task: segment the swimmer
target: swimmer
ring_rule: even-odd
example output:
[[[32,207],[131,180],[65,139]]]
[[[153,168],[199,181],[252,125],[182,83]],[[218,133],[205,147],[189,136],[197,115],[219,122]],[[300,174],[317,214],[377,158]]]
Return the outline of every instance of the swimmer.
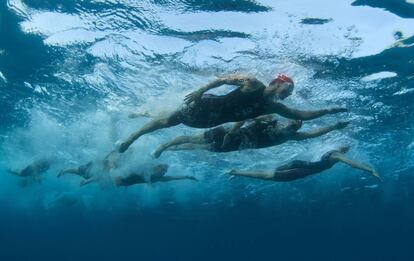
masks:
[[[232,170],[227,174],[242,176],[259,179],[270,180],[280,182],[287,182],[299,179],[322,172],[333,167],[337,162],[342,162],[354,168],[362,170],[368,173],[382,181],[382,179],[378,173],[371,167],[348,158],[344,154],[351,148],[348,146],[343,146],[335,150],[332,150],[324,154],[318,162],[312,162],[299,160],[295,160],[285,165],[280,166],[276,170],[262,171],[255,170],[251,171]]]
[[[78,167],[71,168],[65,169],[59,172],[60,173],[56,176],[59,178],[64,175],[67,174],[74,174],[79,176],[85,179],[88,179],[92,177],[92,175],[91,170],[94,164],[92,161],[91,161],[86,164],[82,165]]]
[[[202,149],[214,152],[227,152],[236,151],[244,149],[253,149],[264,148],[282,144],[290,140],[298,141],[318,137],[334,130],[345,128],[349,123],[349,121],[341,121],[333,125],[304,132],[298,132],[302,125],[302,121],[296,120],[292,120],[280,121],[270,115],[260,116],[251,121],[251,123],[241,122],[234,124],[232,128],[227,128],[220,126],[207,131],[201,134],[190,136],[180,136],[167,143],[160,146],[154,153],[154,157],[158,158],[167,148],[174,147],[173,150],[191,150]],[[242,127],[245,123],[246,127]]]
[[[157,130],[183,124],[190,127],[199,128],[207,128],[214,127],[227,122],[236,122],[254,118],[263,115],[275,113],[287,118],[301,120],[307,120],[314,119],[329,114],[333,114],[347,111],[347,109],[339,107],[309,111],[293,109],[282,104],[277,100],[283,100],[292,94],[294,86],[293,80],[286,75],[280,75],[272,80],[267,87],[261,82],[253,77],[237,76],[221,77],[209,83],[203,87],[185,97],[185,105],[176,111],[171,113],[167,116],[158,117],[152,120],[137,131],[133,133],[123,142],[119,146],[116,151],[114,151],[106,158],[112,158],[111,154],[125,152],[133,142],[143,135]],[[223,85],[230,85],[237,86],[237,88],[225,95],[220,95],[204,94],[210,90]]]
[[[97,171],[98,172],[104,172],[106,171],[102,168],[103,169],[97,170],[96,167],[102,165],[103,168],[102,164],[98,164],[95,162],[91,161],[87,163],[78,167],[70,168],[61,171],[57,176],[58,178],[66,174],[72,174],[77,175],[83,178],[83,180],[81,180],[80,185],[81,186],[97,181],[102,178],[96,176]]]
[[[23,178],[33,178],[36,182],[41,182],[41,175],[49,169],[53,161],[54,160],[48,159],[41,159],[35,161],[21,170],[20,171],[7,169],[7,171],[12,174]]]
[[[160,164],[152,168],[150,177],[148,181],[145,178],[143,173],[132,173],[125,177],[115,177],[114,182],[117,187],[124,186],[131,186],[137,184],[152,183],[161,182],[165,182],[181,180],[190,180],[197,181],[196,177],[190,176],[165,176],[168,169],[168,165],[164,164]]]
[[[114,180],[116,186],[130,186],[136,184],[144,183],[163,182],[177,180],[190,179],[195,180],[195,178],[190,176],[176,176],[166,177],[164,176],[168,169],[168,165],[164,164],[159,164],[151,169],[150,173],[150,177],[149,181],[146,180],[143,172],[137,173],[133,172],[129,174],[125,177],[116,177]],[[79,176],[83,178],[80,182],[80,186],[82,186],[95,182],[102,180],[103,177],[95,174],[99,171],[93,169],[95,165],[92,161],[88,163],[74,168],[69,168],[61,171],[58,175],[58,177],[67,174],[74,174]]]

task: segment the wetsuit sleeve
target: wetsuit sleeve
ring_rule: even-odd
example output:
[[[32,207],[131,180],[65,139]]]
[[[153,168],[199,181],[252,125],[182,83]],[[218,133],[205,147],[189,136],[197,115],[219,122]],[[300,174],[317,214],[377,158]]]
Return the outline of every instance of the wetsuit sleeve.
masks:
[[[220,77],[204,86],[199,90],[201,90],[204,92],[205,92],[211,89],[216,88],[220,86],[225,84],[230,85],[241,86],[245,84],[247,82],[252,80],[253,79],[248,77],[242,76],[229,76],[227,77]]]

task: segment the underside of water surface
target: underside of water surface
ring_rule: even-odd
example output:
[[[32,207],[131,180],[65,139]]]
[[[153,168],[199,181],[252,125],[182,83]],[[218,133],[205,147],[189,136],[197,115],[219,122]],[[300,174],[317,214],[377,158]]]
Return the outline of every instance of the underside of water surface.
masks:
[[[0,5],[0,260],[112,260],[119,259],[168,260],[265,260],[412,260],[414,255],[411,250],[414,212],[414,137],[414,2],[410,0],[337,0],[256,0],[4,0]],[[278,74],[288,74],[295,82],[294,94],[282,102],[290,107],[309,110],[337,106],[348,107],[348,112],[303,122],[303,131],[332,124],[340,120],[350,120],[351,124],[344,129],[305,141],[290,141],[274,147],[226,153],[203,151],[168,151],[156,160],[151,155],[159,145],[179,135],[192,135],[205,131],[183,125],[156,131],[142,137],[125,153],[121,167],[109,175],[116,176],[131,170],[147,170],[158,164],[169,164],[168,176],[188,175],[197,178],[198,182],[190,181],[138,185],[126,188],[116,188],[109,178],[87,186],[79,186],[80,178],[75,176],[56,177],[60,170],[103,159],[121,141],[149,121],[150,117],[128,118],[129,113],[164,115],[181,107],[186,95],[216,78],[232,74],[250,75],[267,84]],[[382,182],[363,172],[340,163],[319,174],[292,182],[282,183],[244,178],[232,178],[226,173],[231,169],[271,169],[296,159],[316,161],[326,152],[342,145],[350,145],[349,157],[374,167],[382,177]],[[7,171],[21,169],[42,158],[53,158],[54,162],[39,181],[26,182]],[[231,86],[212,91],[218,95],[228,92]]]

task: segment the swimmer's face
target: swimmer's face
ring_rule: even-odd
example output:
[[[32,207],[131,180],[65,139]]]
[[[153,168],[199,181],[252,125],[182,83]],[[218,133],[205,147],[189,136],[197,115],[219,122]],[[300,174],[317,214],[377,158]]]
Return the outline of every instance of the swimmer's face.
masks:
[[[272,91],[273,95],[279,99],[283,100],[292,94],[294,88],[294,84],[293,84],[289,82],[281,82],[279,81],[272,84],[270,84],[268,88],[270,88]]]
[[[160,164],[156,166],[155,166],[153,170],[155,175],[160,175],[165,174],[168,170],[168,165],[166,164]]]

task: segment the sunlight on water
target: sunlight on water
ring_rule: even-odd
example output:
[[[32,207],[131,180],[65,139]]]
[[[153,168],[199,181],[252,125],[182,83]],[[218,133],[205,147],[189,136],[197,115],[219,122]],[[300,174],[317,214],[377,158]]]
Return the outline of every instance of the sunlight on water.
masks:
[[[42,183],[23,190],[18,187],[18,178],[6,174],[0,186],[1,194],[13,193],[27,207],[38,201],[49,208],[56,198],[72,205],[74,198],[88,198],[88,207],[121,204],[131,198],[139,198],[138,204],[157,204],[165,197],[174,202],[213,202],[223,194],[229,197],[245,193],[260,194],[259,199],[267,203],[276,197],[282,198],[294,187],[306,188],[308,182],[291,184],[270,184],[258,181],[231,180],[223,173],[231,168],[273,168],[295,158],[316,160],[326,151],[340,144],[353,144],[352,156],[377,166],[383,162],[377,152],[395,146],[386,141],[399,134],[392,131],[393,114],[395,110],[409,111],[410,104],[399,107],[389,101],[389,97],[412,95],[411,89],[399,78],[401,72],[390,67],[368,69],[358,64],[368,59],[402,47],[396,43],[395,32],[408,39],[414,32],[413,20],[402,18],[384,9],[351,5],[352,1],[302,1],[243,1],[247,5],[215,4],[202,0],[198,6],[190,1],[99,1],[53,4],[53,1],[45,2],[8,0],[8,10],[19,16],[18,25],[24,36],[40,37],[44,50],[37,50],[47,64],[43,70],[34,69],[17,77],[0,67],[0,79],[3,85],[11,84],[22,98],[16,103],[4,101],[22,116],[10,116],[14,123],[4,126],[2,144],[2,168],[21,168],[38,158],[54,155],[56,162],[46,174]],[[218,76],[231,73],[242,73],[254,76],[267,83],[278,73],[286,73],[294,78],[296,86],[293,96],[286,100],[286,104],[305,109],[341,105],[349,108],[350,112],[340,118],[352,119],[352,125],[344,130],[305,142],[291,142],[272,148],[239,153],[217,154],[198,151],[166,153],[159,161],[171,164],[170,175],[187,173],[201,179],[198,183],[185,182],[175,185],[144,185],[126,190],[116,190],[109,181],[79,189],[77,176],[58,180],[56,176],[60,169],[102,159],[118,143],[150,119],[144,117],[133,120],[126,116],[132,112],[142,112],[154,115],[165,114],[179,107],[186,94]],[[179,126],[147,135],[134,144],[122,169],[111,174],[115,176],[131,168],[147,168],[156,162],[149,156],[159,144],[180,134],[198,133],[202,130]],[[310,178],[313,187],[317,185],[322,199],[330,193],[347,187],[378,189],[371,179],[360,183],[361,173],[338,165],[328,174]],[[329,116],[303,124],[305,130],[335,122],[337,116]],[[294,192],[289,199],[300,202],[306,201],[299,192]],[[115,201],[108,195],[115,195],[123,200]],[[365,90],[383,91],[384,95]],[[4,50],[0,55],[6,55],[10,50]],[[410,168],[409,163],[399,167]],[[402,142],[409,144],[404,135]]]

